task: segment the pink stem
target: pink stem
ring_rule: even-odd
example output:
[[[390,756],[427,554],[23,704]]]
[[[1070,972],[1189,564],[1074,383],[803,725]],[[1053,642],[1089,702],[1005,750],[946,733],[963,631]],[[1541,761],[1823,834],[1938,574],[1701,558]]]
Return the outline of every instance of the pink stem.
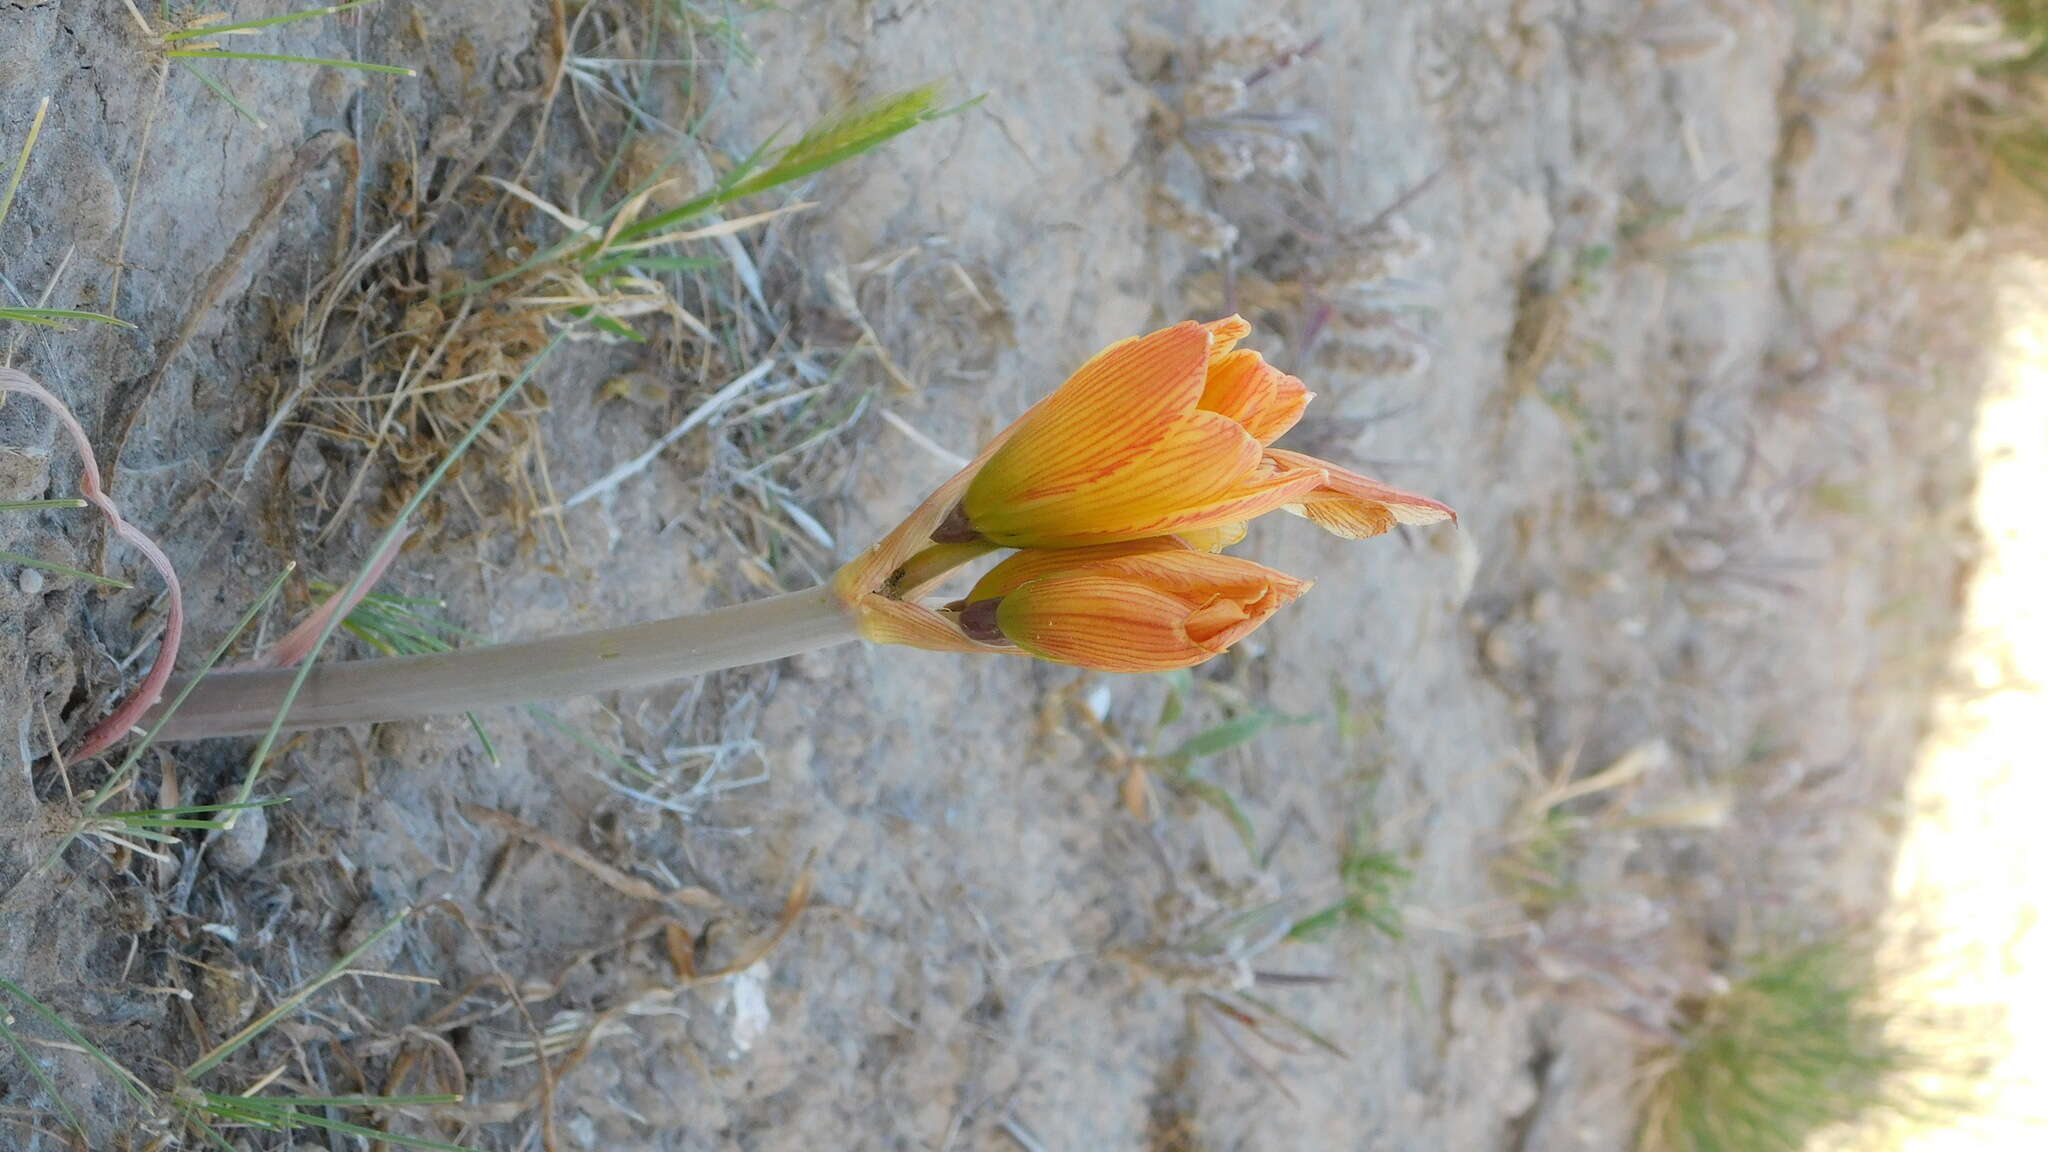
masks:
[[[69,434],[81,459],[81,496],[104,515],[116,536],[140,551],[165,581],[167,593],[167,619],[163,639],[151,667],[136,690],[123,700],[68,756],[73,763],[101,753],[122,738],[159,698],[174,669],[184,624],[181,586],[171,561],[150,537],[124,520],[111,499],[104,494],[96,459],[87,434],[65,404],[35,379],[13,368],[0,367],[0,393],[22,393],[48,409]]]
[[[347,616],[365,598],[382,578],[410,535],[409,529],[393,537],[387,547],[370,562],[368,576],[360,582],[353,597],[346,597],[347,587],[339,588],[248,667],[257,668],[284,668],[294,666],[301,662],[325,633],[327,621],[335,615]]]

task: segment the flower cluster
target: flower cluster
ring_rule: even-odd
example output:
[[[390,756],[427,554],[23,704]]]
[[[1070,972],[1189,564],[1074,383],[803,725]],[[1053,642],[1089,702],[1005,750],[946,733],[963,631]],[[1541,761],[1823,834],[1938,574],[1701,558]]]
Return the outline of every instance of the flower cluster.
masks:
[[[1219,654],[1308,589],[1310,583],[1221,551],[1244,537],[1248,520],[1284,508],[1346,538],[1373,537],[1399,524],[1426,525],[1455,517],[1444,504],[1384,485],[1324,461],[1270,446],[1300,420],[1313,394],[1240,343],[1251,326],[1236,315],[1210,323],[1185,322],[1110,346],[1014,423],[891,534],[840,571],[833,584],[870,640],[941,650],[1018,652],[1093,669],[1140,672],[1192,666]],[[1015,549],[958,601],[933,609],[919,600],[951,570],[1001,549]]]

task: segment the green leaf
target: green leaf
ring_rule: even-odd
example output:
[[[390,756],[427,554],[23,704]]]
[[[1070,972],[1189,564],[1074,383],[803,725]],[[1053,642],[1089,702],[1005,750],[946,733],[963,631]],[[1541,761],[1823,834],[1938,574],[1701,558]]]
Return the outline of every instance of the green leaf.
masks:
[[[645,273],[694,271],[724,266],[725,260],[713,257],[695,257],[629,252],[611,255],[594,261],[584,267],[585,274],[592,276],[601,276],[628,269]]]
[[[1350,901],[1340,901],[1298,920],[1289,930],[1286,939],[1299,942],[1320,939],[1350,917],[1353,910]]]
[[[1155,732],[1162,731],[1173,724],[1184,714],[1187,698],[1191,696],[1194,688],[1193,676],[1188,669],[1174,669],[1161,675],[1167,687],[1167,695],[1162,705],[1160,716],[1156,724]]]
[[[1314,717],[1297,717],[1267,709],[1260,709],[1214,726],[1192,736],[1165,758],[1175,767],[1184,770],[1194,762],[1246,744],[1276,725],[1307,723]]]
[[[1233,796],[1224,788],[1210,781],[1182,775],[1177,782],[1198,800],[1217,810],[1228,820],[1248,851],[1256,857],[1257,851],[1256,833],[1251,821]]]

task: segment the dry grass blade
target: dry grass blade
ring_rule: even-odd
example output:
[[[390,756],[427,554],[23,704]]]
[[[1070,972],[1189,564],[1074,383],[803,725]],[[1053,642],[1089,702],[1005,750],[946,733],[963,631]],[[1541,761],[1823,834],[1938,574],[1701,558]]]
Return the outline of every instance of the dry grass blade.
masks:
[[[561,509],[571,508],[612,490],[653,463],[660,454],[684,435],[713,417],[733,400],[768,376],[777,367],[775,359],[768,359],[761,362],[726,385],[701,403],[645,451],[573,494],[560,505]]]
[[[493,826],[511,835],[556,854],[620,893],[636,899],[685,907],[723,909],[727,903],[708,890],[694,886],[666,891],[646,881],[626,874],[600,860],[593,854],[499,810],[472,804],[462,804],[462,811],[468,817]]]

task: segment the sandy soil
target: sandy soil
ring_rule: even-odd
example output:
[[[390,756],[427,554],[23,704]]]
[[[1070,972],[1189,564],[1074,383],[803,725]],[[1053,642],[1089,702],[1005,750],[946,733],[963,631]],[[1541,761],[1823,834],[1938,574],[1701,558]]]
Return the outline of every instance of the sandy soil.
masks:
[[[309,737],[268,778],[279,808],[255,862],[108,860],[81,848],[34,875],[67,804],[37,719],[77,732],[156,621],[147,590],[110,596],[60,578],[0,581],[0,793],[0,969],[140,1070],[189,1061],[406,903],[446,899],[469,919],[423,912],[375,960],[441,988],[364,979],[264,1041],[225,1083],[277,1068],[340,1093],[381,1089],[394,1059],[461,1058],[477,1147],[532,1147],[530,1034],[501,994],[478,992],[459,1027],[433,1014],[499,968],[525,987],[535,1026],[587,1051],[554,1089],[561,1148],[1610,1149],[1630,1141],[1637,1065],[1676,1005],[1754,949],[1868,923],[1887,895],[1895,802],[1953,626],[1975,367],[1954,356],[1971,303],[1918,256],[1895,28],[1869,4],[1509,0],[1284,6],[1303,56],[1252,85],[1246,104],[1284,170],[1215,182],[1189,149],[1220,137],[1177,113],[1217,48],[1273,12],[1256,4],[994,4],[801,2],[743,20],[755,61],[723,67],[705,134],[732,153],[853,97],[937,79],[983,101],[802,188],[820,207],[746,240],[801,349],[847,349],[832,395],[868,405],[820,450],[800,497],[833,546],[765,570],[720,503],[763,446],[722,422],[554,528],[497,517],[499,476],[479,468],[392,578],[480,633],[509,637],[750,597],[852,554],[949,472],[883,413],[962,455],[1104,342],[1186,316],[1244,309],[1268,354],[1320,393],[1298,444],[1456,504],[1463,526],[1346,545],[1297,522],[1259,525],[1242,552],[1320,582],[1300,606],[1202,674],[1190,714],[1153,738],[1165,685],[1034,665],[860,647],[558,710],[563,724],[672,772],[671,811],[622,795],[593,751],[523,714],[487,716],[495,763],[463,721]],[[72,252],[57,300],[117,310],[138,329],[29,335],[16,359],[66,396],[107,446],[134,412],[116,483],[132,519],[159,530],[183,568],[203,649],[289,555],[331,579],[360,562],[393,475],[373,468],[360,526],[315,540],[362,452],[306,421],[243,466],[294,374],[293,308],[371,226],[391,164],[512,174],[552,62],[546,6],[394,1],[364,18],[297,25],[293,50],[419,63],[417,82],[251,67],[225,74],[270,123],[259,131],[178,70],[159,99],[128,13],[53,3],[0,5],[0,137],[11,151],[42,94],[54,112],[0,247],[8,287],[33,297]],[[686,351],[578,344],[543,373],[547,410],[530,413],[562,492],[602,476],[748,364],[706,364]],[[1245,805],[1257,854],[1213,810],[1166,790],[1153,821],[1127,812],[1111,745],[1083,713],[1156,750],[1259,705],[1306,717],[1202,765]],[[659,910],[478,814],[501,810],[648,882],[704,885],[729,906],[678,913],[709,970],[770,928],[808,859],[812,905],[761,966],[738,978],[685,982],[645,926]],[[1245,955],[1200,943],[1232,915],[1329,904],[1343,856],[1370,847],[1399,859],[1399,939],[1359,926]],[[73,491],[76,466],[38,414],[0,408],[0,501]],[[224,741],[153,759],[142,790],[211,800],[230,787],[248,747]],[[0,547],[92,565],[97,527],[57,514],[0,518]],[[1339,1057],[1219,1009],[1249,966],[1269,975],[1254,994],[1337,1043]],[[111,1118],[118,1092],[81,1057],[52,1055],[57,1075]],[[579,162],[568,105],[534,180],[559,189]],[[0,1064],[0,1120],[49,1103]],[[1193,204],[1236,230],[1223,259],[1203,251]],[[1551,813],[1546,785],[1621,770]],[[0,1147],[57,1147],[30,1127],[0,1125]],[[616,400],[616,378],[656,383],[651,398]]]

